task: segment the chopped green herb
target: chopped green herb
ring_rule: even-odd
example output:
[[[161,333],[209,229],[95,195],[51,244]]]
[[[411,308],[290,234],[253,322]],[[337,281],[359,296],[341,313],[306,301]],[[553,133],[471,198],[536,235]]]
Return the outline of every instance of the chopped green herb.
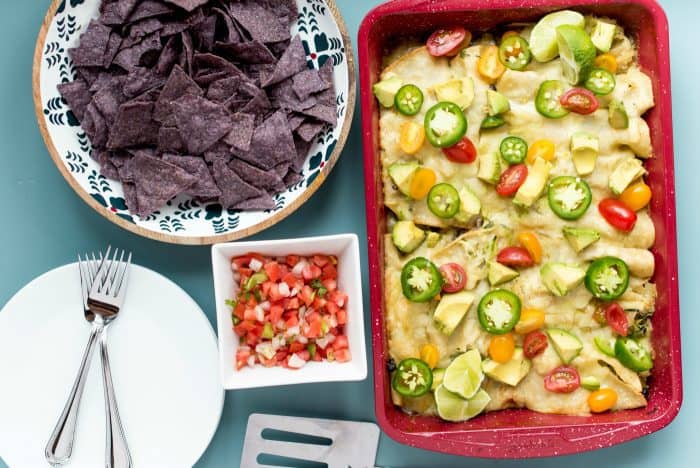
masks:
[[[309,353],[311,359],[313,359],[314,358],[316,354],[317,348],[315,343],[310,343],[307,345],[307,349]]]
[[[237,306],[238,302],[234,300],[230,299],[226,299],[225,302],[226,305],[232,308],[234,308]]]
[[[238,325],[241,321],[242,320],[238,317],[234,315],[232,315],[232,321],[234,326]]]

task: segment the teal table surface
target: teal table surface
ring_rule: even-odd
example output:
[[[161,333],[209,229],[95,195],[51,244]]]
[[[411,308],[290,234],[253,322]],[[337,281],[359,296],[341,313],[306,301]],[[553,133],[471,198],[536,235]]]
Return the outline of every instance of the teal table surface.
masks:
[[[36,37],[49,0],[3,0],[0,18],[0,158],[0,304],[4,304],[22,286],[45,271],[75,260],[75,252],[103,248],[107,243],[132,249],[138,263],[164,274],[185,289],[198,302],[213,324],[215,317],[209,248],[168,245],[139,237],[114,226],[82,202],[60,175],[50,158],[39,133],[33,107],[31,81],[32,59]],[[405,447],[382,435],[376,464],[395,467],[518,466],[522,467],[599,466],[661,467],[697,466],[697,424],[700,419],[700,399],[694,398],[693,389],[700,387],[696,360],[700,353],[700,340],[694,335],[700,331],[700,288],[692,285],[700,276],[697,243],[700,233],[697,211],[700,199],[699,160],[693,141],[697,135],[700,95],[697,90],[700,73],[697,42],[693,39],[700,23],[700,10],[695,0],[663,0],[671,32],[675,151],[685,399],[679,415],[670,426],[656,434],[614,447],[568,457],[514,462],[461,458]],[[252,412],[370,421],[374,420],[372,373],[370,361],[369,378],[362,382],[306,385],[228,392],[218,432],[197,467],[238,467],[247,417]],[[320,190],[296,213],[252,239],[270,239],[350,232],[365,238],[363,185],[361,132],[358,107],[351,134],[340,161]],[[378,0],[337,0],[354,44],[360,22]],[[361,244],[364,290],[368,290],[366,245]],[[369,319],[366,324],[367,346],[371,352]],[[364,296],[365,311],[369,316],[369,298]]]

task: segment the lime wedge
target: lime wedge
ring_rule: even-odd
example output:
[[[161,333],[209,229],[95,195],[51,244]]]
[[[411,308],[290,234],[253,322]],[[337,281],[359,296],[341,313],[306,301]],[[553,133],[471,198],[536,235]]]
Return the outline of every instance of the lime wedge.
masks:
[[[585,23],[584,17],[579,13],[569,10],[563,10],[546,15],[536,24],[531,33],[530,40],[530,47],[532,54],[537,61],[542,62],[546,62],[556,58],[559,53],[556,34],[556,27],[563,25],[574,25],[582,28]]]
[[[481,369],[481,357],[477,349],[472,349],[462,354],[453,360],[447,368],[444,375],[443,384],[449,391],[457,394],[464,398],[471,398],[478,390],[484,378],[483,372]]]
[[[558,48],[561,60],[563,74],[565,78],[570,84],[575,85],[584,80],[588,75],[593,67],[597,52],[595,47],[586,31],[580,27],[568,25],[563,25],[556,28]]]
[[[471,399],[465,399],[455,393],[451,392],[444,387],[444,385],[440,385],[436,390],[434,395],[438,414],[444,420],[455,422],[464,421],[472,418],[481,413],[490,401],[490,397],[483,389],[479,389],[477,393]]]

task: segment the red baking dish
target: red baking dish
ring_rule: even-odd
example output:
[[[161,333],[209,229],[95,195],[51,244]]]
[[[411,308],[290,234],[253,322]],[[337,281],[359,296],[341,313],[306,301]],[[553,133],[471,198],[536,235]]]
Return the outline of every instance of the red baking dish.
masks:
[[[360,63],[362,121],[363,127],[366,201],[374,357],[375,410],[378,422],[387,434],[401,443],[426,449],[460,455],[496,458],[523,458],[570,454],[618,444],[649,434],[668,425],[678,413],[682,399],[682,380],[678,286],[676,226],[669,54],[668,23],[662,8],[652,0],[449,0],[393,0],[377,7],[366,16],[360,28],[358,44]],[[391,403],[389,376],[386,368],[387,344],[383,315],[383,235],[386,229],[378,145],[378,106],[370,89],[380,73],[382,57],[390,43],[405,34],[426,35],[438,27],[458,23],[474,31],[485,30],[500,24],[535,20],[547,13],[564,8],[616,18],[638,42],[640,66],[652,77],[656,105],[647,115],[655,157],[647,161],[648,181],[654,194],[650,210],[656,229],[656,241],[652,250],[656,260],[655,280],[659,292],[652,339],[656,357],[648,394],[648,407],[587,417],[577,417],[541,414],[527,410],[509,410],[490,413],[463,423],[448,423],[432,417],[418,417],[405,414]]]

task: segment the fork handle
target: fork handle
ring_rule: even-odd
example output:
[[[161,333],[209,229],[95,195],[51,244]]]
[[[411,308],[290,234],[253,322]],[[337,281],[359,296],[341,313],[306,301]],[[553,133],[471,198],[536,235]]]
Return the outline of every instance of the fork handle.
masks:
[[[103,326],[95,324],[92,328],[79,370],[64,408],[49,439],[45,448],[45,456],[48,462],[53,465],[59,465],[67,462],[71,457],[76,427],[78,412],[85,384],[95,348],[96,343],[100,337],[103,331]]]
[[[112,379],[107,346],[107,334],[105,330],[100,341],[101,359],[102,364],[105,399],[105,407],[107,415],[106,424],[106,442],[105,465],[108,468],[132,468],[132,462],[119,415]]]

